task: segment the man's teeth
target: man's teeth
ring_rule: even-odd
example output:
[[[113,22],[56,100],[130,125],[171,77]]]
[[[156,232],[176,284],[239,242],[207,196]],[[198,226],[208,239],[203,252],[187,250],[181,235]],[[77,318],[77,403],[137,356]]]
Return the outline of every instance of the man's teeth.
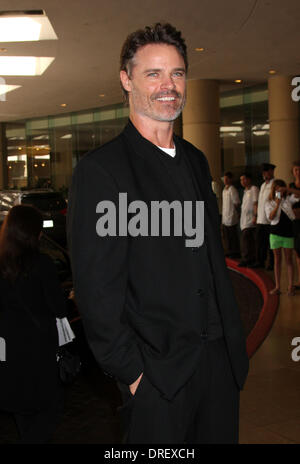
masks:
[[[175,100],[175,97],[159,97],[161,98],[157,98],[157,100],[162,101],[171,101]]]

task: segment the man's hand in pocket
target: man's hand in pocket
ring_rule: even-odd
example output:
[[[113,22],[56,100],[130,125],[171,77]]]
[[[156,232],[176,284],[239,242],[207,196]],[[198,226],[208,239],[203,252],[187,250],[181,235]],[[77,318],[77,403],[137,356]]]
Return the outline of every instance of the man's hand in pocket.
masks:
[[[129,386],[130,391],[132,395],[134,395],[137,389],[143,375],[143,373],[140,374],[140,375],[135,382],[134,382],[130,385]]]

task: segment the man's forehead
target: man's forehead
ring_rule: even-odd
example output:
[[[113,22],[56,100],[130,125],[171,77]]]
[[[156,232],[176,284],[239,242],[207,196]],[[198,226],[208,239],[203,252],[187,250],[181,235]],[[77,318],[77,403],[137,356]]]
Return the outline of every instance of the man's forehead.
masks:
[[[185,68],[184,60],[183,58],[175,46],[167,44],[161,43],[156,44],[147,44],[140,48],[135,54],[132,61],[134,65],[148,66],[149,62],[160,64],[173,62],[175,66],[179,66]]]

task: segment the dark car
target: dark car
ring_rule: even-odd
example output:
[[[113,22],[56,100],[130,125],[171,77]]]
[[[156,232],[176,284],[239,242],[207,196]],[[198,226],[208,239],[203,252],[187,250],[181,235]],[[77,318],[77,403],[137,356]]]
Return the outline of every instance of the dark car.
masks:
[[[14,206],[20,204],[25,204],[33,206],[40,210],[43,216],[44,222],[43,226],[48,235],[62,246],[66,247],[66,223],[67,203],[61,193],[46,189],[37,189],[35,190],[8,190],[0,191],[0,222],[2,222],[10,209]]]

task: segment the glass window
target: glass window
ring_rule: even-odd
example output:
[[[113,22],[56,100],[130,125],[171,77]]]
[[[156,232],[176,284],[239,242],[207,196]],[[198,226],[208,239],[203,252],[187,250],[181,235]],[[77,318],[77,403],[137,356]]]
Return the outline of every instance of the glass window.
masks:
[[[234,175],[236,187],[240,187],[239,182],[240,174],[246,169],[253,174],[253,183],[259,185],[262,183],[261,170],[261,163],[269,161],[269,134],[268,111],[268,96],[267,85],[265,84],[223,93],[220,100],[221,114],[221,128],[220,126],[222,172],[231,171]]]

